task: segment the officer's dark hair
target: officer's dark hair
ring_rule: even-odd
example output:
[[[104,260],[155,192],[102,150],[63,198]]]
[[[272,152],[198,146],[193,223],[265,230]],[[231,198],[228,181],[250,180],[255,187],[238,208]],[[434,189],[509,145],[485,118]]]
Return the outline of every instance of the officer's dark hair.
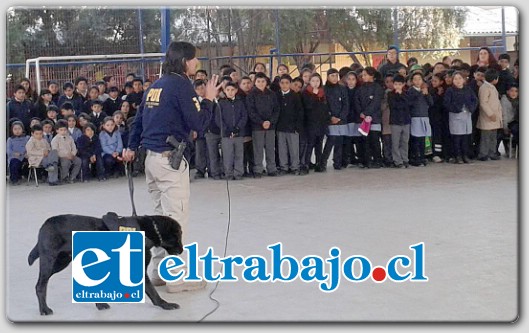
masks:
[[[55,127],[57,130],[61,128],[68,128],[68,124],[67,123],[64,119],[59,119],[61,120],[58,120]]]
[[[31,129],[31,133],[33,133],[37,131],[42,131],[43,129],[41,125],[40,124],[36,124],[32,126]]]
[[[200,86],[205,85],[206,85],[206,81],[205,81],[201,79],[194,81],[193,85],[195,89],[196,88]]]
[[[490,68],[492,69],[488,69],[485,73],[485,80],[490,83],[497,79],[498,79],[499,75],[498,71],[494,69]]]
[[[173,73],[178,74],[185,74],[187,69],[186,61],[196,58],[196,48],[191,43],[185,42],[176,42],[174,41],[169,44],[166,54],[165,60],[162,66],[162,72],[165,74]]]
[[[283,74],[282,76],[281,74],[280,81],[285,80],[289,80],[287,81],[292,82],[292,77],[288,74]]]
[[[74,87],[73,83],[69,82],[67,82],[63,84],[63,91],[69,88],[74,89]]]

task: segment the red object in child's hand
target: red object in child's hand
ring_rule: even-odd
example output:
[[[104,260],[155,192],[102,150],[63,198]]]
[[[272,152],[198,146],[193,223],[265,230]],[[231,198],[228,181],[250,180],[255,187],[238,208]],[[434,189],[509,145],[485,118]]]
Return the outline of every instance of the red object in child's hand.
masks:
[[[361,123],[361,124],[358,130],[362,135],[367,136],[369,133],[371,124],[370,120],[369,122],[365,120]]]

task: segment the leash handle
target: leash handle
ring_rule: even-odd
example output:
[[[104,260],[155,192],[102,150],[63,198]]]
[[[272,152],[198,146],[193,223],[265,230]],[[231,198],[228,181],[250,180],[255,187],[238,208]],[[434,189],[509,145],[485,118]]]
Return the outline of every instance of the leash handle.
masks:
[[[125,171],[128,179],[128,183],[130,199],[132,208],[132,216],[137,216],[134,200],[134,187],[132,173],[132,163],[130,162],[125,162]]]

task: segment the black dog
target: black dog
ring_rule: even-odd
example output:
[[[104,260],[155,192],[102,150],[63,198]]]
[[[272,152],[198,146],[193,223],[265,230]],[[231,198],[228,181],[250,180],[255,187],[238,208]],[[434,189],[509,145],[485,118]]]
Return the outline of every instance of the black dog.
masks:
[[[37,243],[28,256],[29,266],[40,257],[40,270],[39,277],[36,287],[36,291],[41,315],[49,315],[54,313],[47,305],[46,298],[48,280],[52,275],[65,269],[72,260],[72,231],[101,231],[118,230],[122,225],[128,230],[144,231],[145,237],[145,267],[146,269],[151,259],[150,249],[154,246],[162,247],[171,255],[177,255],[183,253],[183,247],[181,238],[182,234],[180,225],[174,220],[166,216],[143,216],[120,218],[114,213],[108,213],[102,218],[74,215],[61,215],[52,217],[46,220],[40,229]],[[167,302],[161,298],[145,273],[145,291],[153,304],[167,310],[180,308],[178,304]],[[109,309],[108,303],[95,303],[98,310]]]

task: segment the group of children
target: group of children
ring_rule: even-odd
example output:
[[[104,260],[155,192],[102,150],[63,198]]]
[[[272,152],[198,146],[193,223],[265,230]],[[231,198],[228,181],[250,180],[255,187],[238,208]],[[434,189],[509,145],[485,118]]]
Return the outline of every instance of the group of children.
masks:
[[[487,47],[481,49],[475,67],[447,57],[433,66],[420,66],[414,57],[405,65],[398,62],[398,48],[390,47],[387,54],[396,53],[395,61],[384,64],[377,70],[372,67],[363,68],[357,64],[339,69],[330,68],[325,85],[311,63],[300,70],[300,76],[293,79],[289,74],[289,67],[282,64],[277,67],[277,76],[271,81],[266,75],[266,66],[258,62],[250,74],[241,78],[236,70],[227,65],[220,68],[222,91],[216,104],[215,115],[205,133],[194,133],[196,178],[237,179],[247,176],[260,178],[264,172],[270,176],[287,174],[306,175],[312,169],[316,172],[325,172],[332,150],[334,170],[340,170],[352,164],[365,168],[425,166],[430,162],[471,163],[471,159],[488,160],[500,160],[499,147],[503,141],[505,152],[509,154],[510,138],[517,145],[519,128],[518,78],[509,70],[510,60],[509,54],[502,54],[498,62]],[[203,97],[208,74],[202,70],[197,73],[194,84],[197,95]]]
[[[28,96],[29,81],[23,80],[26,84],[16,87],[13,98],[7,102],[8,123],[7,158],[11,185],[19,184],[23,171],[27,172],[28,168],[42,168],[46,170],[48,182],[51,186],[80,181],[86,182],[96,177],[102,182],[112,176],[120,177],[124,172],[120,154],[128,142],[128,130],[134,119],[134,115],[143,97],[143,87],[148,88],[150,82],[145,82],[129,73],[124,90],[120,91],[115,85],[114,77],[105,77],[105,81],[100,81],[88,89],[87,79],[82,77],[76,79],[75,84],[67,82],[63,86],[63,94],[59,95],[57,82],[50,81],[47,89],[43,89],[34,103]],[[29,96],[35,96],[30,92]],[[31,137],[25,134],[30,133]]]
[[[496,160],[500,158],[498,148],[502,141],[507,154],[510,139],[517,143],[519,135],[518,61],[511,73],[509,55],[501,54],[498,61],[487,47],[483,47],[474,66],[447,57],[434,65],[420,66],[414,57],[405,64],[398,61],[398,47],[389,47],[386,62],[377,69],[356,64],[339,69],[329,68],[325,84],[312,63],[300,68],[298,77],[291,78],[288,65],[280,64],[273,80],[266,75],[266,65],[258,62],[247,76],[242,76],[228,64],[219,69],[222,87],[209,125],[204,132],[190,132],[187,157],[196,168],[195,178],[232,179],[290,174],[305,175],[311,170],[325,172],[332,151],[334,170],[340,170],[352,164],[365,168],[425,166],[430,162],[471,163],[471,159]],[[104,181],[113,173],[123,173],[120,154],[128,139],[128,128],[149,84],[130,74],[122,92],[115,86],[116,78],[108,77],[89,88],[85,77],[63,85],[63,95],[59,95],[57,82],[51,81],[32,104],[30,98],[36,98],[27,81],[17,88],[7,108],[11,127],[11,136],[8,140],[8,158],[11,182],[17,184],[25,157],[30,165],[47,169],[49,185],[82,179],[87,182],[93,175]],[[195,89],[200,101],[204,96],[209,73],[199,69],[193,79]],[[30,130],[31,138],[24,136]],[[429,147],[432,155],[427,159]]]

